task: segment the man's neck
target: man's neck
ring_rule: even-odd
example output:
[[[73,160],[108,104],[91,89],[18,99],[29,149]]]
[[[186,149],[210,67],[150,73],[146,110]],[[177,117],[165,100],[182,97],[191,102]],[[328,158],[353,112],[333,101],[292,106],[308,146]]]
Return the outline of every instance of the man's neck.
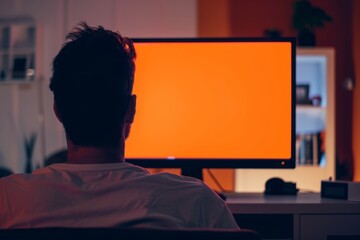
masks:
[[[70,140],[67,141],[68,149],[68,158],[67,163],[76,164],[96,164],[111,163],[115,163],[124,162],[124,149],[123,144],[118,144],[121,146],[115,147],[97,147],[81,146],[73,144]]]

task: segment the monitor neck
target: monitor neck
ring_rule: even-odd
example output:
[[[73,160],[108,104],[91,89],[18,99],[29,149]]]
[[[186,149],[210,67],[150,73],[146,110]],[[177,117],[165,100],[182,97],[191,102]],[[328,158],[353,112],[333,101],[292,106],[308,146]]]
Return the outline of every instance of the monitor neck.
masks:
[[[183,166],[181,169],[181,175],[186,176],[188,176],[196,178],[202,181],[203,181],[203,176],[202,167],[187,166]]]

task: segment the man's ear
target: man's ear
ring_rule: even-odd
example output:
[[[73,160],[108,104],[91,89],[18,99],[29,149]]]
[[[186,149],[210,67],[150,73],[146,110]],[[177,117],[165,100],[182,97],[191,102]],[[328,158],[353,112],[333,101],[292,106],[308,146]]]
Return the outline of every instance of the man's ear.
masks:
[[[136,112],[136,95],[132,95],[130,98],[128,108],[125,119],[125,122],[129,124],[133,123],[135,114]]]
[[[53,109],[56,116],[58,120],[62,123],[62,120],[57,106],[55,102],[55,100],[53,104]]]

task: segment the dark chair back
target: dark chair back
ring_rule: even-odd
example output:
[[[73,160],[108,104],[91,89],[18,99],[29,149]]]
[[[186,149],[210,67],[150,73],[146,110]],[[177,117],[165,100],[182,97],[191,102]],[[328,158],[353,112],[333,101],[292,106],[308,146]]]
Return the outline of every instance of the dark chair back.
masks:
[[[259,240],[260,238],[258,234],[251,230],[241,229],[243,230],[197,229],[160,229],[138,228],[35,228],[33,229],[20,229],[0,230],[0,239],[3,240],[68,240],[76,239],[93,240]]]
[[[4,167],[0,167],[0,178],[8,176],[12,174],[14,173],[9,169]]]

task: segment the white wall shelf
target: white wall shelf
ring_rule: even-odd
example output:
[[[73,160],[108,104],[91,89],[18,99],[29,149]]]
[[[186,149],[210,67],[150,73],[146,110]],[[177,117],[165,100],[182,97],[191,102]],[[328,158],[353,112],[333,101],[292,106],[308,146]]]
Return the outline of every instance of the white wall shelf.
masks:
[[[35,64],[37,28],[33,21],[0,21],[0,84],[7,83],[28,83],[35,80],[35,75],[36,63]]]

